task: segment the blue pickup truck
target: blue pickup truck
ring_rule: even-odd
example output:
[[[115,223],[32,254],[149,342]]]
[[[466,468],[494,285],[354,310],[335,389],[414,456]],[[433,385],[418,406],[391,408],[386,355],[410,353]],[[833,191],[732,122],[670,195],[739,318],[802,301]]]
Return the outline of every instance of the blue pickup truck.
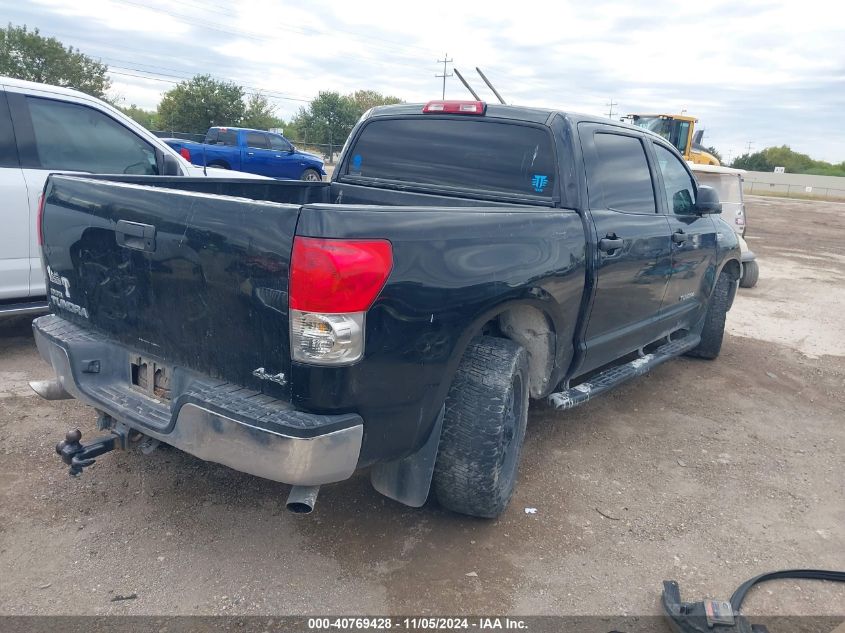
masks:
[[[320,181],[326,173],[323,167],[323,162],[318,156],[297,150],[291,142],[281,135],[260,130],[231,127],[210,127],[202,144],[177,138],[162,139],[170,146],[193,164],[245,172],[276,178]]]

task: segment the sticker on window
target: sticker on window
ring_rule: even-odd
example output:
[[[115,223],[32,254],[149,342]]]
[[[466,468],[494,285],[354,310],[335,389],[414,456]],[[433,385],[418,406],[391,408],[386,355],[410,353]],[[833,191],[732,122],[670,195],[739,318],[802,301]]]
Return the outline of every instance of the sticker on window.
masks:
[[[352,164],[349,173],[353,175],[361,175],[362,160],[362,156],[359,154],[355,154],[352,160]]]
[[[548,184],[548,176],[540,174],[534,174],[531,181],[531,185],[537,193],[542,193]]]

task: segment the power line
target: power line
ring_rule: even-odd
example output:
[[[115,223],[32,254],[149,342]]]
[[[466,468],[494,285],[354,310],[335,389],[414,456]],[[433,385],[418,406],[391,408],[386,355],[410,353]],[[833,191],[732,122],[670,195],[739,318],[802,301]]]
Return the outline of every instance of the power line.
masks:
[[[618,103],[618,102],[613,101],[611,97],[610,102],[605,104],[605,105],[609,107],[609,110],[607,114],[608,118],[612,119],[613,113],[613,107],[619,104]]]
[[[453,62],[453,59],[448,58],[448,53],[444,54],[444,59],[436,61],[439,63],[443,63],[443,74],[435,74],[436,78],[443,78],[442,89],[442,99],[446,100],[445,99],[445,93],[446,81],[447,77],[453,76],[452,72],[447,74],[447,64]]]

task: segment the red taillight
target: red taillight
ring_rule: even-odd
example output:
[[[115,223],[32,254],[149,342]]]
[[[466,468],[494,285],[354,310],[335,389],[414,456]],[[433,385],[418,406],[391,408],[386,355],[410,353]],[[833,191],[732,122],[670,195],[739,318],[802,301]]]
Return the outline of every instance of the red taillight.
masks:
[[[392,268],[392,247],[388,240],[350,240],[295,237],[291,262],[289,300],[290,308],[302,311],[324,313],[349,313],[366,311],[373,303],[386,282]]]
[[[43,217],[45,202],[45,197],[43,191],[39,196],[38,201],[37,224],[37,230],[38,242],[39,246],[43,246],[44,242],[43,229]]]
[[[481,101],[430,101],[423,107],[423,113],[433,114],[437,113],[458,114],[484,115],[486,110],[486,103]]]
[[[182,147],[179,152],[181,156],[190,162],[191,160],[191,155],[190,151],[186,148]]]

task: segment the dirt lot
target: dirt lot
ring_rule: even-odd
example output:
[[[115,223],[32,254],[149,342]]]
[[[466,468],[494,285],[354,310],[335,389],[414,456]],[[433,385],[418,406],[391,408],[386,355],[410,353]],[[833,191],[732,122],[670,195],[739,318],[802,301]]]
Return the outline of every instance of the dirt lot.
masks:
[[[756,573],[787,567],[845,567],[845,204],[750,198],[750,246],[760,255],[761,279],[757,289],[742,290],[728,319],[729,334],[718,361],[678,359],[602,398],[565,414],[534,405],[518,486],[508,512],[497,522],[474,520],[444,512],[433,503],[414,511],[375,494],[365,474],[323,489],[315,514],[297,517],[283,510],[288,487],[244,475],[166,448],[146,457],[137,452],[107,455],[79,479],[69,479],[52,449],[66,429],[79,426],[89,438],[94,432],[94,412],[73,401],[47,403],[30,394],[26,381],[51,375],[36,351],[25,319],[0,325],[0,614],[270,614],[377,613],[656,614],[662,579],[676,578],[687,596],[727,597],[737,584]],[[748,613],[845,615],[845,587],[822,583],[781,582],[754,591],[747,603]],[[138,599],[111,603],[111,597],[134,593]]]

